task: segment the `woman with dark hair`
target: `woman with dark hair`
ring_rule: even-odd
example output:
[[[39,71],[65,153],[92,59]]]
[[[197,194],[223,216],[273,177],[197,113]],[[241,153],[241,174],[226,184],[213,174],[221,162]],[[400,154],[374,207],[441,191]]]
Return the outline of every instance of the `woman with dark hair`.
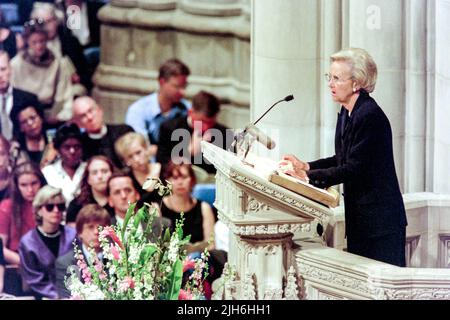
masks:
[[[42,171],[49,185],[61,189],[68,205],[78,193],[80,184],[86,167],[86,163],[82,161],[83,151],[81,133],[77,125],[72,123],[61,126],[57,131],[53,143],[58,155],[58,159],[53,163],[44,167]]]
[[[25,46],[24,50],[16,55],[11,61],[12,76],[11,83],[15,88],[26,90],[37,95],[40,103],[45,107],[45,118],[50,123],[55,124],[59,121],[65,121],[70,119],[72,114],[71,110],[71,106],[73,98],[73,90],[71,80],[71,74],[64,59],[55,57],[52,51],[47,48],[47,34],[44,22],[39,19],[32,19],[25,24],[24,35]]]
[[[214,246],[213,235],[215,219],[211,206],[207,202],[202,202],[192,197],[192,192],[196,182],[195,174],[190,164],[176,164],[169,162],[164,172],[164,179],[172,183],[172,195],[163,198],[161,209],[162,216],[171,220],[171,227],[175,228],[176,224],[176,220],[180,218],[180,213],[184,212],[184,218],[183,233],[186,235],[191,235],[191,245],[187,247],[188,252],[194,252],[203,251],[207,246],[211,250]]]
[[[0,8],[0,49],[6,51],[11,59],[17,54],[17,51],[21,49],[23,45],[23,41],[20,34],[14,32],[9,28],[7,24],[2,10]]]
[[[39,165],[43,157],[48,141],[46,134],[46,126],[44,122],[44,114],[42,109],[36,105],[25,104],[20,106],[16,105],[11,111],[10,115],[13,125],[14,140],[18,145],[19,150],[18,157],[16,160],[16,165],[24,161],[30,161]]]
[[[31,229],[35,227],[35,223],[32,208],[32,202],[38,191],[42,186],[46,184],[46,180],[39,169],[35,164],[27,162],[20,165],[15,168],[12,175],[12,179],[10,189],[10,199],[3,200],[0,204],[0,237],[3,239],[5,260],[10,264],[19,264],[20,260],[18,253],[18,249],[20,238]]]
[[[80,184],[80,194],[75,199],[70,202],[67,212],[66,221],[68,225],[75,225],[76,218],[81,208],[88,204],[98,204],[109,211],[107,189],[107,183],[109,178],[115,170],[115,167],[110,159],[102,155],[98,155],[90,158],[87,162],[86,169]]]

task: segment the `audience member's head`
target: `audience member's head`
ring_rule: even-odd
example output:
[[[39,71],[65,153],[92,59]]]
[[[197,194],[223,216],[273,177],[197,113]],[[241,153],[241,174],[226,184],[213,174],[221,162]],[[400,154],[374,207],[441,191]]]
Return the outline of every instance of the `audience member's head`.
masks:
[[[72,107],[73,116],[73,120],[80,128],[84,128],[88,133],[100,133],[100,132],[104,125],[103,110],[97,103],[95,100],[88,96],[78,97],[78,98],[74,100]]]
[[[2,49],[0,49],[0,93],[5,93],[8,89],[10,84],[11,72],[10,61],[9,54],[5,51]]]
[[[53,140],[54,146],[57,150],[59,155],[60,155],[63,166],[67,166],[71,168],[77,168],[81,163],[83,154],[81,133],[77,125],[72,123],[68,123],[70,124],[65,124],[58,129]]]
[[[25,202],[32,202],[34,199],[38,191],[42,186],[46,185],[46,180],[39,168],[36,164],[30,162],[26,162],[21,164],[14,168],[12,175],[12,179],[10,187],[10,193],[12,198],[13,204],[13,210],[16,210],[16,208],[20,208]]]
[[[13,131],[17,140],[22,144],[25,142],[25,139],[38,139],[44,135],[44,114],[42,109],[39,104],[37,98],[33,105],[28,101],[22,105],[15,105],[10,114],[11,119],[13,124]]]
[[[46,185],[39,190],[36,195],[32,203],[35,216],[36,223],[39,225],[43,225],[44,223],[55,226],[60,224],[63,218],[64,213],[66,208],[65,203],[65,199],[62,193],[62,189],[55,188],[49,185]]]
[[[116,172],[112,174],[108,181],[107,188],[108,202],[110,207],[114,209],[115,214],[122,218],[124,218],[130,203],[135,203],[141,198],[138,192],[135,188],[132,180],[130,176],[120,171],[116,171]]]
[[[115,151],[125,165],[130,168],[134,171],[145,171],[148,166],[150,160],[151,154],[150,147],[144,136],[142,134],[134,132],[129,132],[120,137],[115,143]]]
[[[39,5],[35,5],[30,15],[31,19],[39,20],[43,21],[46,32],[47,30],[48,39],[54,39],[57,35],[57,33],[59,22],[54,4],[48,3],[39,3]]]
[[[161,65],[159,71],[159,83],[160,85],[159,94],[169,101],[173,103],[179,102],[184,96],[187,85],[187,79],[190,74],[190,70],[184,63],[177,59],[170,59]]]
[[[76,221],[76,230],[79,238],[85,247],[90,248],[94,248],[95,251],[100,251],[100,243],[98,238],[99,232],[99,226],[103,227],[111,225],[111,218],[108,212],[104,208],[97,204],[86,204],[80,211],[77,216]]]
[[[201,91],[193,97],[192,105],[192,109],[189,110],[189,115],[193,122],[197,121],[201,121],[202,129],[202,133],[209,129],[213,127],[217,121],[217,116],[220,110],[220,103],[216,96],[210,93],[203,91]]]
[[[107,183],[110,177],[115,170],[114,165],[110,159],[102,155],[97,155],[90,158],[87,162],[87,166],[80,184],[80,194],[79,198],[81,203],[85,203],[89,201],[93,198],[93,193],[104,195],[106,196],[107,188]]]
[[[177,160],[174,164],[171,160],[167,166],[166,166],[164,171],[163,178],[168,181],[172,184],[172,191],[173,195],[179,195],[190,196],[194,187],[196,183],[196,177],[191,165],[186,163],[179,163]]]
[[[44,21],[40,19],[31,19],[25,23],[23,35],[25,47],[30,57],[35,61],[44,60],[49,52],[47,45],[48,35],[45,26]]]

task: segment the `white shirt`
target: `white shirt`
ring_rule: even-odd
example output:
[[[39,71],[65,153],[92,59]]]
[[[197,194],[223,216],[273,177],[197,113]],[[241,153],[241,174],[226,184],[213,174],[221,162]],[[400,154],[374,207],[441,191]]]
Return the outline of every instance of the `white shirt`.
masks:
[[[80,183],[86,168],[86,162],[81,162],[76,171],[72,180],[63,168],[61,159],[56,160],[58,161],[46,166],[42,170],[42,172],[47,181],[48,184],[53,187],[62,189],[62,193],[66,200],[66,206],[74,199],[77,194],[79,190]]]
[[[83,242],[81,248],[84,255],[85,256],[87,261],[86,261],[88,265],[92,265],[93,263],[91,256],[91,251],[92,249],[87,248],[84,244]],[[103,258],[103,255],[101,251],[98,254],[97,252],[97,256],[100,262],[102,262]]]

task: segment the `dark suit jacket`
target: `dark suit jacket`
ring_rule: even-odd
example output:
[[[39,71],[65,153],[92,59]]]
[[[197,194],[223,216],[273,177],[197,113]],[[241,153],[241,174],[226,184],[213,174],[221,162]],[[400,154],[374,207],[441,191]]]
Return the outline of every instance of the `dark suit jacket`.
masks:
[[[177,152],[181,150],[176,149],[176,156],[181,156],[191,160],[191,163],[196,165],[204,169],[209,173],[215,173],[216,171],[215,167],[204,159],[203,155],[201,155],[201,161],[196,161],[196,159],[189,154],[184,153],[184,150],[188,152],[188,148],[193,130],[188,124],[187,120],[187,116],[184,116],[163,122],[161,126],[156,161],[162,164],[162,172],[164,172],[165,165],[171,160],[171,154],[173,149],[181,146],[182,152]],[[212,128],[218,130],[214,132],[221,136],[219,137],[214,136],[212,143],[221,148],[227,150],[233,139],[233,132],[217,122],[216,125]],[[178,129],[182,134],[183,130],[187,135],[186,137],[175,133],[174,137],[175,141],[172,141],[172,133]]]
[[[117,124],[108,124],[107,127],[107,134],[103,138],[99,139],[91,139],[85,131],[82,136],[82,141],[84,152],[84,159],[86,160],[95,155],[104,155],[113,161],[113,162],[117,168],[123,168],[123,164],[119,158],[116,154],[114,148],[114,144],[116,140],[126,133],[135,131],[131,127],[127,125]]]
[[[71,294],[67,288],[65,284],[65,276],[70,277],[70,272],[66,272],[69,266],[77,266],[77,261],[75,258],[74,251],[72,250],[57,258],[55,262],[55,270],[56,288],[59,298],[70,298]],[[78,247],[81,248],[81,244],[78,240]],[[84,257],[84,258],[86,262],[86,257]]]
[[[343,183],[344,187],[346,229],[347,241],[355,241],[382,236],[395,233],[404,230],[407,223],[404,205],[396,174],[393,155],[391,127],[388,118],[374,100],[366,92],[362,91],[355,105],[350,118],[345,126],[345,118],[349,113],[343,106],[338,117],[335,139],[335,156],[325,159],[318,160],[310,163],[310,171],[307,173],[311,183],[316,186],[323,188]]]

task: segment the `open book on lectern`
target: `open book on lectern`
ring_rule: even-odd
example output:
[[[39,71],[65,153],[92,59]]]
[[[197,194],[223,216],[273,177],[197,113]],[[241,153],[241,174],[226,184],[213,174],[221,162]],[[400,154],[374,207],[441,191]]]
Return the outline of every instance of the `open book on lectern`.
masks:
[[[324,205],[333,208],[339,205],[339,193],[335,188],[321,189],[299,179],[285,174],[279,170],[277,162],[267,158],[259,157],[249,152],[245,161],[254,166],[254,169],[262,176],[269,181],[273,183]]]

